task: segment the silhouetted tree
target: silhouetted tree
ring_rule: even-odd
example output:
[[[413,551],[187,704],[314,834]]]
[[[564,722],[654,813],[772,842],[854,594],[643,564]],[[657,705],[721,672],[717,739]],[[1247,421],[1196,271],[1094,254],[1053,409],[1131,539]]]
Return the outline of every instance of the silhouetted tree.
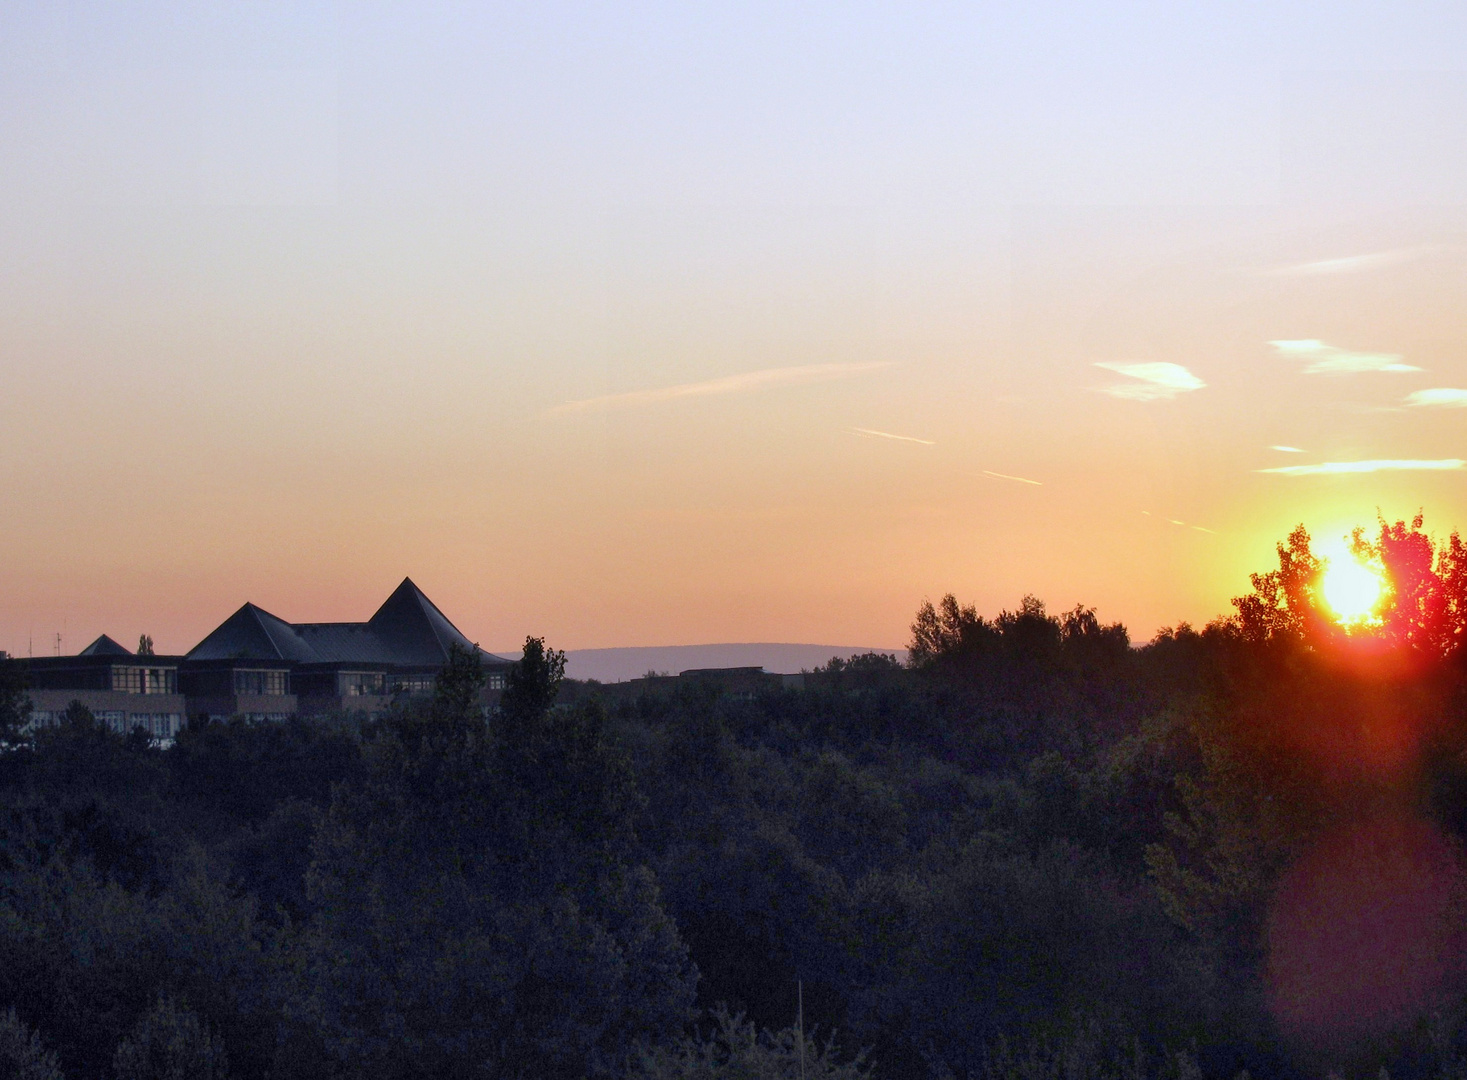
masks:
[[[0,750],[14,745],[22,740],[22,732],[29,723],[32,709],[30,700],[27,694],[28,676],[22,661],[11,658],[6,654],[0,652]]]
[[[142,1017],[129,1037],[120,1044],[113,1058],[113,1069],[117,1080],[226,1080],[229,1074],[227,1053],[222,1043],[212,1035],[197,1015],[165,996],[160,996],[152,1008]]]
[[[467,650],[455,642],[451,642],[447,660],[435,679],[432,714],[435,719],[448,722],[465,723],[482,719],[483,713],[478,700],[486,679],[477,645]]]
[[[0,1014],[0,1075],[10,1080],[64,1080],[55,1055],[47,1050],[39,1036],[19,1019],[13,1007]]]
[[[1311,551],[1309,534],[1301,523],[1289,536],[1286,543],[1276,545],[1279,569],[1250,575],[1253,591],[1250,595],[1234,598],[1238,621],[1244,638],[1252,642],[1319,640],[1328,624],[1321,612],[1318,592],[1322,563]]]
[[[564,676],[566,658],[564,652],[546,648],[543,638],[527,637],[521,660],[514,664],[507,675],[505,689],[500,701],[500,711],[508,727],[513,727],[543,715],[554,703]]]
[[[675,1044],[640,1050],[626,1080],[743,1080],[756,1077],[765,1080],[869,1080],[873,1071],[865,1062],[864,1051],[848,1062],[841,1061],[833,1035],[822,1046],[800,1025],[791,1025],[776,1032],[758,1029],[754,1023],[720,1005],[711,1010],[712,1030],[707,1038],[688,1034]]]
[[[686,1020],[695,979],[675,927],[662,910],[654,876],[632,862],[636,795],[628,764],[602,738],[599,708],[549,715],[548,703],[561,663],[526,645],[531,660],[512,684],[510,730],[503,732],[478,724],[399,724],[379,732],[350,781],[339,786],[317,834],[307,890],[315,912],[304,936],[302,976],[295,1015],[318,1033],[328,1054],[350,1072],[395,1077],[605,1076],[619,1067],[635,1039],[665,1039]]]
[[[1408,526],[1404,520],[1390,524],[1381,517],[1376,541],[1367,540],[1363,527],[1353,530],[1351,551],[1364,562],[1378,566],[1383,571],[1387,594],[1383,609],[1381,635],[1394,645],[1405,646],[1434,657],[1444,657],[1459,651],[1467,641],[1467,546],[1456,531],[1439,544],[1422,531],[1423,515],[1417,514]]]

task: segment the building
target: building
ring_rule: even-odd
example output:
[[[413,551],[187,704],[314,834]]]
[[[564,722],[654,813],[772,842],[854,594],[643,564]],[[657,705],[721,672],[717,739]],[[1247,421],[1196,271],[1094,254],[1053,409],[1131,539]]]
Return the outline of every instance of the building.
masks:
[[[438,672],[448,660],[452,646],[478,654],[486,670],[485,709],[496,703],[511,661],[477,649],[409,579],[405,579],[369,620],[359,623],[290,623],[248,602],[183,656],[137,656],[104,635],[77,656],[36,658],[28,661],[34,724],[55,723],[72,701],[79,701],[116,731],[130,731],[141,723],[159,741],[171,740],[189,717],[280,721],[291,715],[354,714],[381,715],[397,701],[432,696]]]
[[[170,741],[184,724],[188,706],[179,689],[179,657],[135,655],[104,634],[75,656],[37,658],[28,661],[32,726],[45,726],[58,722],[72,702],[78,701],[90,710],[96,719],[117,733],[127,733],[141,725],[155,741]]]
[[[758,693],[782,688],[797,689],[803,687],[803,676],[768,672],[762,667],[735,667],[692,669],[681,671],[678,676],[678,680],[712,687],[722,695],[744,699],[753,699]]]

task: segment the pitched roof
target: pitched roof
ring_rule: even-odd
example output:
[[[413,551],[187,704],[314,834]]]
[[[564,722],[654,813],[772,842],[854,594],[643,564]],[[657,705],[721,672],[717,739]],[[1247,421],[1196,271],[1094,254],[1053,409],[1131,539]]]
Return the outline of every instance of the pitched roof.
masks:
[[[398,662],[421,664],[441,664],[447,661],[450,644],[456,644],[464,650],[473,651],[474,647],[408,577],[399,586],[365,625],[395,654],[404,658]]]
[[[186,659],[197,660],[247,659],[304,662],[316,662],[318,658],[292,625],[250,603],[246,603],[187,654]]]
[[[86,647],[80,651],[78,655],[85,656],[132,656],[132,653],[107,635],[103,634]]]
[[[470,651],[475,647],[407,577],[366,623],[316,623],[290,624],[248,602],[195,647],[185,658],[192,660],[254,659],[308,663],[364,663],[438,667],[447,661],[451,644]],[[500,658],[479,650],[485,661],[504,663]]]

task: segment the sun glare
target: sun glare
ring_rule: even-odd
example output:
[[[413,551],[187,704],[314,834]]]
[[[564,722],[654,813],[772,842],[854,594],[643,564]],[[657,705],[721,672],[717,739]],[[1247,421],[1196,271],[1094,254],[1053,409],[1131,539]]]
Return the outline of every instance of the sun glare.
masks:
[[[1328,561],[1322,581],[1323,598],[1338,621],[1346,625],[1364,623],[1370,621],[1381,598],[1383,587],[1380,575],[1348,554]]]

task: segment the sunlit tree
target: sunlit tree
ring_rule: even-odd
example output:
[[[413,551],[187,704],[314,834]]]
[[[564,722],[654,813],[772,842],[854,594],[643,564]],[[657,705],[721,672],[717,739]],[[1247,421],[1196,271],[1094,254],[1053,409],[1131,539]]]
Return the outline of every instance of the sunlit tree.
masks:
[[[1286,542],[1277,545],[1278,569],[1250,575],[1253,593],[1233,599],[1237,612],[1234,622],[1245,639],[1255,642],[1290,640],[1316,647],[1337,642],[1346,634],[1409,649],[1431,657],[1445,657],[1458,651],[1467,640],[1467,546],[1456,531],[1441,542],[1424,532],[1421,513],[1410,522],[1379,519],[1376,539],[1369,539],[1363,526],[1353,530],[1348,550],[1360,569],[1379,578],[1379,596],[1370,618],[1349,624],[1332,611],[1324,594],[1328,562],[1312,552],[1310,535],[1302,524],[1291,532]]]
[[[1419,512],[1407,527],[1406,521],[1388,522],[1378,519],[1379,530],[1375,541],[1368,540],[1362,527],[1353,531],[1350,548],[1357,559],[1381,568],[1386,595],[1381,632],[1390,642],[1444,657],[1459,650],[1467,639],[1467,546],[1456,531],[1439,543],[1422,530],[1423,516]]]

